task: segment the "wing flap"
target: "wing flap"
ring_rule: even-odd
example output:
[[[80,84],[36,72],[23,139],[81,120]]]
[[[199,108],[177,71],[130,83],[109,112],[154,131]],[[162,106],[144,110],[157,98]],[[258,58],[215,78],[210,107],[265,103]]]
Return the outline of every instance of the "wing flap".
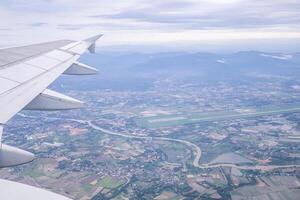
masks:
[[[67,59],[70,59],[73,55],[69,53],[61,51],[62,50],[55,50],[50,52],[46,54],[45,53],[45,57],[47,57],[61,61],[63,61]]]
[[[7,68],[0,70],[0,77],[2,77],[11,80],[21,83],[23,83],[45,72],[46,71],[40,68],[34,67],[30,65],[22,63],[19,64],[15,65],[14,65],[8,68]],[[23,73],[20,73],[21,72]]]
[[[20,84],[14,81],[3,78],[0,77],[0,95],[7,91],[8,91],[18,86]]]
[[[55,59],[50,58],[42,55],[42,56],[37,57],[33,59],[31,59],[25,62],[26,64],[31,65],[37,67],[39,67],[43,69],[48,70],[52,68],[61,63],[62,62]]]

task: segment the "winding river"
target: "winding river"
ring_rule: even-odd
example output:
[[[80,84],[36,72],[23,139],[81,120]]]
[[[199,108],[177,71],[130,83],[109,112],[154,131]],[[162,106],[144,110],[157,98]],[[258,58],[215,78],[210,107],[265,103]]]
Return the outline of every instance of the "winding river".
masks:
[[[164,137],[139,136],[126,134],[112,131],[107,129],[102,128],[91,121],[89,120],[69,119],[52,117],[48,117],[45,119],[56,120],[66,120],[88,125],[91,128],[105,134],[115,136],[126,138],[137,139],[143,139],[147,140],[151,139],[152,140],[167,141],[181,143],[187,146],[192,149],[193,149],[194,158],[193,162],[193,166],[196,168],[205,169],[211,168],[226,167],[232,167],[240,169],[249,170],[271,170],[279,168],[300,167],[300,165],[266,165],[264,166],[260,165],[256,165],[240,166],[233,164],[200,164],[200,161],[202,153],[201,148],[195,144],[189,141]],[[36,118],[38,117],[32,116],[30,116],[22,114],[18,114],[19,116],[24,117],[32,118]]]

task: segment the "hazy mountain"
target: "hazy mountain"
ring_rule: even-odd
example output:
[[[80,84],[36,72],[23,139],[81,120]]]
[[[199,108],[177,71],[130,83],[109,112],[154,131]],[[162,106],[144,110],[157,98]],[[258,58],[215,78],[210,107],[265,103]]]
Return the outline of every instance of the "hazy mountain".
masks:
[[[171,78],[181,80],[197,79],[205,81],[235,81],[242,80],[246,78],[261,78],[276,77],[278,78],[299,77],[300,73],[300,53],[291,54],[271,53],[251,51],[230,54],[194,53],[179,52],[146,54],[136,53],[100,52],[96,54],[87,54],[80,60],[83,62],[99,69],[100,73],[99,76],[85,77],[79,79],[72,77],[64,77],[64,82],[58,81],[55,85],[63,84],[66,86],[72,84],[77,84],[80,89],[110,88],[117,89],[143,89],[151,86],[151,83],[155,80],[163,78]]]

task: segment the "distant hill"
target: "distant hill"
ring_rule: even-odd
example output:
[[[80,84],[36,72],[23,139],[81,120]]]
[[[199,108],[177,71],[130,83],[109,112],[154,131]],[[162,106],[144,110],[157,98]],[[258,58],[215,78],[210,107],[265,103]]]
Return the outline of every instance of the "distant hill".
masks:
[[[259,52],[255,51],[249,51],[230,54],[196,53],[179,52],[146,54],[140,53],[101,52],[94,54],[88,54],[84,55],[81,61],[94,67],[98,68],[100,72],[99,76],[85,77],[79,79],[71,77],[63,78],[65,82],[57,81],[56,86],[61,84],[70,85],[78,85],[79,89],[93,89],[97,88],[102,89],[106,88],[121,89],[144,89],[150,87],[153,81],[162,78],[171,78],[181,80],[192,79],[206,81],[236,81],[248,78],[276,78],[300,77],[300,53],[288,54]]]

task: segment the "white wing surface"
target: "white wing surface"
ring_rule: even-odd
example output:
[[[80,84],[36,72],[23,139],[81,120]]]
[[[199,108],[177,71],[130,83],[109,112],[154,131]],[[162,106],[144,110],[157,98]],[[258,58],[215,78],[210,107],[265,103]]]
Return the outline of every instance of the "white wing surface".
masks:
[[[0,50],[0,109],[1,113],[0,118],[0,124],[4,124],[27,105],[37,97],[55,80],[63,73],[71,67],[84,70],[84,65],[78,65],[77,59],[88,49],[93,52],[95,42],[101,35],[96,36],[80,42],[64,41],[60,41],[24,47],[5,49]],[[95,70],[92,67],[91,70]]]
[[[1,199],[6,200],[72,200],[70,199],[65,197],[51,192],[34,187],[23,184],[5,180],[0,180],[0,185]]]
[[[34,45],[4,49],[0,49],[0,168],[14,166],[30,162],[34,159],[34,154],[8,145],[2,144],[2,139],[3,128],[10,119],[20,111],[24,109],[35,110],[58,110],[79,108],[82,106],[82,102],[75,99],[48,89],[46,88],[62,74],[79,75],[86,75],[98,73],[96,69],[81,63],[77,62],[81,55],[87,50],[94,54],[95,48],[95,42],[103,35],[97,35],[82,41],[77,41],[64,40]],[[0,196],[13,200],[21,199],[25,200],[28,199],[32,200],[37,199],[67,199],[67,198],[36,188],[13,182],[2,180],[0,178]]]

